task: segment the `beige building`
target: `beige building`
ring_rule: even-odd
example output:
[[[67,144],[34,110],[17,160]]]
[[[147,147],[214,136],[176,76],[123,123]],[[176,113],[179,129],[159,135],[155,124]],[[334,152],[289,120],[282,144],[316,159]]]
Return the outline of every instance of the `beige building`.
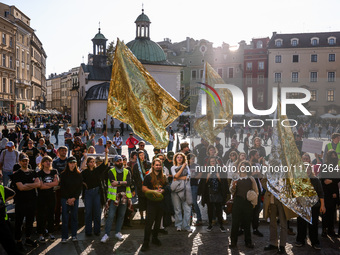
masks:
[[[46,100],[47,98],[46,103],[46,108],[48,109],[52,109],[52,80],[50,79],[46,81],[46,89],[47,93]]]
[[[317,116],[327,113],[340,114],[340,101],[335,99],[340,95],[340,67],[339,63],[340,57],[340,32],[311,33],[291,34],[278,34],[274,32],[268,47],[268,109],[272,103],[272,88],[278,86],[279,83],[281,87],[300,87],[307,88],[311,93],[311,99],[308,104],[309,109],[311,113]]]
[[[1,47],[1,53],[0,72],[0,112],[15,112],[15,81],[16,77],[15,64],[15,39],[17,27],[6,19],[0,16],[0,25]]]
[[[51,78],[52,88],[52,106],[51,104],[52,109],[54,109],[58,111],[61,111],[61,79],[62,75],[52,75],[49,77],[49,81]]]
[[[15,66],[16,78],[14,83],[15,89],[16,104],[13,108],[13,114],[26,108],[32,108],[36,109],[45,107],[46,95],[46,80],[45,76],[46,68],[46,54],[41,43],[30,24],[30,18],[27,16],[16,7],[0,3],[0,16],[12,23],[16,28],[15,37],[13,36],[14,41],[13,44],[15,48],[15,58],[13,58],[13,66]],[[12,60],[8,60],[9,63]]]

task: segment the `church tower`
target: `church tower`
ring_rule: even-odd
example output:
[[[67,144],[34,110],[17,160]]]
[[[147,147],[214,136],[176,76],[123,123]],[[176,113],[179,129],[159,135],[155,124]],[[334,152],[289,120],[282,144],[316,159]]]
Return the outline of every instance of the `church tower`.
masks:
[[[107,40],[103,34],[101,32],[99,27],[99,31],[98,32],[92,40],[93,44],[93,65],[96,66],[104,67],[107,66],[106,46],[106,42]]]

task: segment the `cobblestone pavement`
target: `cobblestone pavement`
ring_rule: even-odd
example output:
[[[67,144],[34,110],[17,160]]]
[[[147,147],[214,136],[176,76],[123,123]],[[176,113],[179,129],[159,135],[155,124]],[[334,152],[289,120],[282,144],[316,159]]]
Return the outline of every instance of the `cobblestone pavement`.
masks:
[[[79,229],[78,242],[73,242],[70,240],[65,244],[61,244],[60,231],[56,233],[57,240],[54,242],[48,242],[45,244],[39,244],[38,248],[29,251],[27,254],[38,255],[38,254],[65,255],[83,255],[90,254],[94,255],[111,254],[127,255],[134,254],[170,255],[174,254],[179,255],[185,255],[189,254],[196,255],[233,254],[231,255],[242,254],[275,254],[275,251],[269,252],[264,252],[263,248],[268,244],[269,236],[269,224],[265,222],[261,222],[259,230],[265,235],[262,237],[252,236],[255,247],[254,249],[246,248],[243,241],[243,236],[239,236],[238,249],[229,249],[228,244],[229,241],[231,224],[225,224],[227,232],[221,233],[218,226],[214,226],[211,232],[206,232],[206,226],[196,227],[194,232],[190,233],[183,231],[178,233],[173,226],[168,228],[169,233],[166,235],[160,234],[159,237],[163,245],[159,247],[150,244],[150,250],[144,253],[139,251],[143,242],[144,230],[144,225],[140,225],[139,220],[133,220],[133,228],[124,228],[122,232],[125,239],[122,241],[118,241],[113,238],[114,234],[112,231],[111,236],[107,243],[104,244],[100,242],[101,236],[95,236],[89,237],[85,236],[83,227]],[[322,250],[318,251],[312,248],[309,241],[302,247],[294,247],[295,236],[288,236],[288,242],[286,246],[286,250],[289,255],[293,254],[297,255],[304,254],[314,255],[312,254],[336,255],[340,254],[340,238],[319,238],[322,246]],[[293,221],[292,226],[296,232],[296,227]],[[0,250],[1,255],[6,253]]]

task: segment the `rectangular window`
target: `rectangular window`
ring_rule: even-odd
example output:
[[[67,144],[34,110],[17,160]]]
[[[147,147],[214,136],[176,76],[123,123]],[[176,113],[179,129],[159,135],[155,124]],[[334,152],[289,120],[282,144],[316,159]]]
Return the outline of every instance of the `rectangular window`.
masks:
[[[275,63],[281,63],[281,60],[282,56],[280,55],[276,55],[275,58]]]
[[[275,83],[277,83],[281,82],[281,73],[275,73]]]
[[[5,44],[6,46],[6,34],[3,33],[2,36],[2,44]]]
[[[180,80],[183,81],[184,79],[184,71],[181,71],[180,74]]]
[[[252,83],[252,76],[253,75],[250,74],[246,75],[246,83],[247,85],[251,85]]]
[[[10,84],[8,85],[11,87],[9,87],[11,95],[13,92],[13,80],[10,80]]]
[[[13,58],[11,55],[9,58],[9,66],[12,70],[13,66]]]
[[[263,85],[264,83],[264,75],[258,75],[258,83],[259,85]]]
[[[6,54],[2,54],[2,63],[3,67],[6,67]]]
[[[295,63],[299,62],[299,55],[293,55],[293,63]]]
[[[13,45],[13,37],[10,37],[9,44],[9,45],[12,49]]]
[[[7,93],[6,86],[6,78],[4,78],[2,79],[2,83],[3,87],[2,85],[3,89],[3,93]]]
[[[218,68],[218,70],[217,70],[220,77],[224,76],[223,75],[223,69],[222,68]]]
[[[246,65],[246,70],[248,71],[252,71],[252,62],[247,62]]]
[[[315,90],[310,90],[311,95],[311,99],[310,100],[314,102],[318,101],[317,100],[317,91]]]
[[[292,82],[298,82],[298,72],[292,72]]]
[[[25,53],[26,52],[22,51],[22,60],[24,63],[25,59]]]
[[[327,101],[330,102],[334,102],[334,91],[335,90],[331,89],[327,91]]]
[[[264,63],[265,62],[262,61],[258,62],[258,70],[264,70]]]
[[[335,60],[335,54],[329,54],[329,62],[334,62]]]
[[[229,68],[228,71],[228,76],[229,78],[233,78],[233,74],[234,74],[233,70],[235,70],[233,68]]]
[[[204,72],[205,71],[201,69],[200,72],[200,78],[203,78]]]
[[[257,93],[257,102],[259,103],[263,103],[264,101],[264,92],[261,90],[260,89]]]
[[[335,72],[328,72],[328,82],[334,82],[335,80]]]
[[[312,54],[311,57],[311,62],[317,62],[317,54]]]
[[[317,82],[317,72],[311,72],[310,75],[310,82]]]
[[[192,70],[191,73],[191,79],[197,79],[197,71],[196,70]]]

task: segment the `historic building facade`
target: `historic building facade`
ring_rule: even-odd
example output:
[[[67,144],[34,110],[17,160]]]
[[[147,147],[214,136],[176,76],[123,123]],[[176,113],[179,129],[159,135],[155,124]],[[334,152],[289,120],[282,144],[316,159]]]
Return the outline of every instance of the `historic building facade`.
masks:
[[[339,63],[340,49],[340,32],[309,33],[291,34],[278,34],[274,32],[268,46],[268,63],[269,67],[268,74],[268,105],[272,105],[272,88],[280,85],[280,87],[303,87],[307,89],[311,92],[311,99],[308,104],[309,109],[311,113],[317,116],[327,113],[340,114],[340,106],[336,99],[339,95],[340,67]],[[300,96],[292,94],[291,97]]]
[[[13,113],[17,113],[27,108],[35,108],[33,109],[45,108],[46,96],[46,60],[47,56],[44,50],[41,42],[35,33],[34,29],[30,25],[30,18],[27,16],[16,7],[0,3],[0,17],[6,20],[14,26],[15,28],[12,33],[8,30],[2,34],[2,40],[13,47],[15,52],[11,60],[9,53],[6,57],[6,62],[9,67],[12,64],[15,70],[15,78],[8,78],[7,85],[10,90],[10,81],[13,80],[14,99],[7,110]]]

